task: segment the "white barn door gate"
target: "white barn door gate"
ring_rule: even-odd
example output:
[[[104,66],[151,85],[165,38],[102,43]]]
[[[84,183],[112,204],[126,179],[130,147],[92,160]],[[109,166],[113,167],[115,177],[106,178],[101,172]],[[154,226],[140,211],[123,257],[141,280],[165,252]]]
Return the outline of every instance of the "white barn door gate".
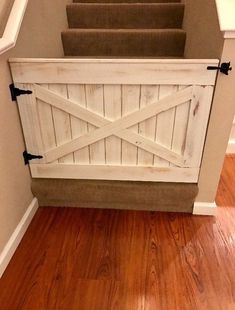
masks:
[[[216,71],[208,71],[207,66],[218,66],[218,60],[141,60],[49,59],[11,59],[10,63],[15,87],[32,91],[32,94],[20,95],[17,99],[28,153],[44,157],[30,161],[30,167],[33,178],[57,178],[127,180],[178,182],[197,182],[216,77]]]

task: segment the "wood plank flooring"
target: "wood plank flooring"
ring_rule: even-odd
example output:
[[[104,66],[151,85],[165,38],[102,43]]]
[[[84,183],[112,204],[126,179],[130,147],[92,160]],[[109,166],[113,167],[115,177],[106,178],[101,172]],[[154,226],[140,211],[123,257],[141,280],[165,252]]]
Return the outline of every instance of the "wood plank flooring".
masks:
[[[183,214],[105,210],[60,208],[40,208],[36,215],[0,282],[0,310],[49,310],[53,309],[78,310],[185,310],[191,309],[228,310],[235,309],[235,208],[227,206],[235,205],[233,181],[235,165],[234,158],[227,157],[217,197],[218,203],[226,206],[218,208],[217,218],[195,216]]]

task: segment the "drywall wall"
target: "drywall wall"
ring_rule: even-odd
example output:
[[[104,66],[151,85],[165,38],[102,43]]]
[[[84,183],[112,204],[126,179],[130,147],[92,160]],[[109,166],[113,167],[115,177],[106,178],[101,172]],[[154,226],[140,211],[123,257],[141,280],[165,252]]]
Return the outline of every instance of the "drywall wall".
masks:
[[[9,94],[8,87],[11,82],[11,78],[7,62],[7,54],[0,57],[1,78],[0,89],[1,98],[0,103],[0,122],[1,126],[0,135],[0,253],[22,217],[27,207],[33,198],[30,189],[30,177],[28,168],[24,166],[22,159],[22,153],[24,149],[24,144],[21,131],[17,108],[15,103],[11,102]]]
[[[233,116],[235,111],[235,72],[233,71],[228,77],[219,73],[215,95],[211,112],[209,125],[205,145],[202,162],[201,171],[199,179],[199,193],[196,199],[199,202],[214,202],[221,171],[231,129]],[[215,0],[182,0],[186,4],[184,22],[183,26],[187,33],[187,37],[185,51],[185,58],[217,58],[224,62],[230,61],[235,65],[235,40],[224,40],[223,35],[220,29],[216,5]]]
[[[196,58],[200,59],[205,58],[220,58],[222,53],[223,45],[223,38],[222,34],[220,30],[216,7],[215,0],[182,0],[185,4],[185,13],[183,27],[187,31],[187,36],[185,50],[185,58]]]
[[[9,55],[13,57],[63,57],[63,51],[61,37],[61,31],[67,28],[66,4],[71,2],[73,0],[56,0],[56,6],[54,1],[38,0],[29,0],[29,1],[25,16],[18,39],[16,47]]]
[[[218,184],[226,150],[231,130],[235,109],[235,72],[234,70],[227,76],[219,73],[213,103],[205,146],[202,163],[201,171],[199,179],[199,193],[197,199],[198,202],[214,202]],[[235,39],[226,39],[224,42],[221,61],[224,62],[231,61],[232,64],[235,64]]]
[[[61,57],[63,53],[60,35],[61,30],[66,29],[67,25],[65,5],[72,1],[62,0],[56,0],[56,7],[54,1],[38,0],[30,0],[26,12],[17,43],[15,48],[0,56],[0,65],[1,75],[0,92],[1,96],[0,105],[0,122],[1,126],[0,137],[0,254],[8,240],[24,214],[33,197],[30,189],[31,179],[28,168],[24,164],[22,158],[22,153],[25,148],[16,104],[10,101],[8,86],[11,82],[11,76],[7,61],[11,57]]]
[[[11,10],[12,6],[14,2],[14,0],[1,0],[0,3],[0,38],[2,37],[9,14]]]

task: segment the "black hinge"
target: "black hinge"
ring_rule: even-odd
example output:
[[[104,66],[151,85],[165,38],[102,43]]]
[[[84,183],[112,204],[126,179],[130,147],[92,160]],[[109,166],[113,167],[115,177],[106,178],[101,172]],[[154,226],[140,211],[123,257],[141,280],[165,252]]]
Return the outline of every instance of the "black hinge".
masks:
[[[230,67],[230,62],[226,63],[222,63],[220,67],[213,66],[209,66],[208,65],[207,70],[218,70],[222,73],[226,75],[228,75],[229,71],[232,71],[232,67]]]
[[[32,94],[32,91],[28,90],[24,90],[22,89],[16,88],[14,84],[10,84],[9,86],[11,94],[12,101],[16,101],[16,98],[19,96],[23,95],[27,95]]]
[[[23,154],[25,165],[29,164],[29,161],[35,159],[41,159],[44,157],[40,155],[33,155],[29,153],[26,151],[24,151]]]

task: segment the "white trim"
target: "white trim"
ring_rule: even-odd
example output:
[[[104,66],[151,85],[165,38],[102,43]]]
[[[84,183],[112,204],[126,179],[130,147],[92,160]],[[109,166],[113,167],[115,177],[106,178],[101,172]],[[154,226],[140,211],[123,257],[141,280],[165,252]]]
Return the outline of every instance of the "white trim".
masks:
[[[235,38],[235,1],[233,0],[216,0],[216,4],[217,8],[219,22],[220,26],[220,30],[223,32],[224,36],[224,38]]]
[[[196,215],[200,215],[215,216],[216,214],[216,212],[217,206],[215,202],[211,203],[207,202],[195,202],[194,205],[193,210],[193,214]]]
[[[228,146],[226,152],[228,154],[235,154],[235,140],[229,140]]]
[[[38,208],[38,201],[35,197],[30,204],[20,222],[11,236],[5,247],[0,255],[0,279],[3,274],[15,252],[28,227],[36,212]]]
[[[228,143],[228,146],[226,152],[228,154],[235,154],[235,140],[233,136],[231,134],[230,139]],[[235,125],[235,118],[234,116],[233,122],[233,126],[232,129]]]
[[[15,46],[21,26],[26,9],[28,2],[28,0],[15,0],[4,32],[2,38],[0,38],[0,55],[7,51]]]
[[[223,33],[223,37],[226,39],[234,39],[235,37],[235,31],[226,31],[224,32]]]

